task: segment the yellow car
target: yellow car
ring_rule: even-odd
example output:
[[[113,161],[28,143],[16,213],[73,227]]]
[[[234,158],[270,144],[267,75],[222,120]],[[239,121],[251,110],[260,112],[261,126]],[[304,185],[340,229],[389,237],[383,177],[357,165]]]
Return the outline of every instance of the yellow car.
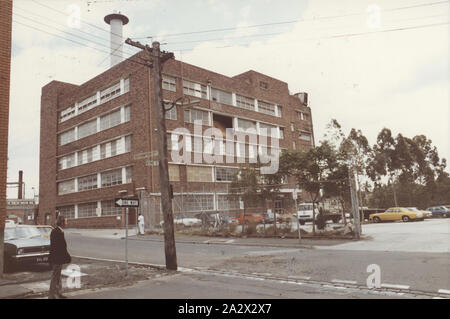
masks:
[[[422,212],[415,211],[404,207],[394,207],[390,208],[384,212],[380,213],[372,214],[369,216],[369,220],[377,223],[387,221],[398,221],[402,220],[404,222],[408,222],[414,220],[424,220],[425,216]]]

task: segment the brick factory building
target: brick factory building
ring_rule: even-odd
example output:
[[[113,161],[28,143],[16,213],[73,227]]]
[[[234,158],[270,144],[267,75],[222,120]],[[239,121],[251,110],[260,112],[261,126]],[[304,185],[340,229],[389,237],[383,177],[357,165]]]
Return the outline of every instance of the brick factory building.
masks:
[[[157,149],[156,113],[153,98],[151,69],[133,62],[147,57],[141,52],[81,85],[53,81],[42,88],[41,108],[40,157],[40,185],[39,222],[43,223],[47,217],[53,220],[56,209],[68,218],[68,227],[93,228],[112,228],[125,226],[124,211],[114,206],[114,198],[126,196],[139,196],[141,203],[140,209],[146,218],[147,226],[156,226],[162,220],[160,209],[159,168],[153,164],[158,158],[155,153]],[[311,147],[314,143],[311,109],[307,105],[307,94],[290,95],[287,83],[254,71],[249,71],[233,77],[229,77],[176,60],[168,60],[163,66],[163,100],[170,103],[183,95],[199,102],[187,108],[179,104],[166,115],[169,147],[174,150],[179,137],[174,131],[183,126],[194,137],[193,120],[201,120],[204,129],[214,127],[222,131],[226,129],[241,130],[253,127],[259,135],[263,128],[270,129],[268,140],[279,139],[279,149]],[[231,163],[207,163],[186,164],[174,160],[169,150],[169,169],[170,181],[174,188],[174,215],[191,216],[200,212],[219,212],[233,215],[241,209],[239,201],[229,201],[227,194],[233,174],[241,164]],[[192,151],[192,158],[197,153],[211,153],[207,146],[225,142],[196,136],[192,139],[186,140],[185,146]],[[235,144],[234,159],[254,157],[261,149],[261,145],[249,144],[248,139],[246,144]],[[280,213],[283,209],[283,199],[272,205]],[[133,211],[129,218],[129,224],[135,224],[136,217]],[[221,145],[220,152],[225,152]]]

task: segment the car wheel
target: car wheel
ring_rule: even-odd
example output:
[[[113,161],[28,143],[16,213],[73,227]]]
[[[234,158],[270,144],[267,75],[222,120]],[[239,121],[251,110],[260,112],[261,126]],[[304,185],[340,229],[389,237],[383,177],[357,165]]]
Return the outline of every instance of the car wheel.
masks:
[[[411,219],[407,216],[403,216],[402,219],[403,222],[409,222],[410,220]]]
[[[374,223],[380,223],[381,221],[382,220],[378,217],[374,217],[373,219]]]

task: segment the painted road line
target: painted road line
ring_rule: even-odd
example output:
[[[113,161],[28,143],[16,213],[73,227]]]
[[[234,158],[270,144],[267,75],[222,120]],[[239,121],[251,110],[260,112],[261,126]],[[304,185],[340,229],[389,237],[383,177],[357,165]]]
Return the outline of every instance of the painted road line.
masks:
[[[342,289],[346,289],[348,288],[344,287],[329,285],[325,284],[326,285],[322,285],[322,287],[327,288]]]
[[[304,276],[288,276],[288,278],[296,279],[301,280],[310,280],[311,278],[312,277]]]
[[[438,293],[445,294],[450,294],[450,290],[443,289],[439,289],[438,292]]]
[[[402,285],[388,284],[384,283],[380,285],[382,286],[380,287],[385,288],[400,289],[404,289],[406,290],[410,288],[410,286]]]
[[[357,281],[343,280],[337,279],[333,279],[332,282],[335,283],[348,284],[352,284],[356,285],[357,283]]]
[[[227,241],[224,243],[229,243],[227,244],[232,243],[235,241],[232,239]]]

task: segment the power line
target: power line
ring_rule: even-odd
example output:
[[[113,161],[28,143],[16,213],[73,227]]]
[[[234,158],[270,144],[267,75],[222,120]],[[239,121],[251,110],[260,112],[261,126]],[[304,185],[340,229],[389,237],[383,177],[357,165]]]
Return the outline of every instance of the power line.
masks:
[[[299,22],[303,22],[312,21],[333,19],[368,14],[365,12],[361,13],[352,13],[340,15],[331,16],[317,17],[306,19],[299,19],[287,21],[276,22],[245,26],[210,29],[203,30],[178,33],[167,34],[163,36],[152,35],[144,37],[134,37],[131,39],[159,38],[162,37],[169,37],[185,35],[189,35],[206,33],[227,31],[231,31],[243,29],[264,27],[265,26],[270,26],[287,24],[291,24]],[[381,10],[379,11],[386,12],[390,12],[409,9],[427,6],[431,6],[438,5],[446,3],[450,3],[450,1],[448,0],[446,1],[441,1],[429,3],[426,3],[408,6],[389,9]]]
[[[439,26],[449,24],[450,21],[446,21],[448,22],[414,26],[408,27],[402,27],[384,30],[364,32],[358,33],[350,33],[334,35],[321,37],[312,38],[298,39],[301,40],[320,40],[336,38],[361,36],[380,33],[384,33],[398,31],[402,31],[414,29],[426,28]],[[226,46],[220,46],[202,47],[205,48],[215,49],[236,47],[237,45],[228,45]],[[191,48],[189,49],[173,49],[172,51],[186,52],[187,51],[192,51],[196,48]],[[287,42],[291,43],[291,41],[278,41],[272,43],[283,43]],[[249,42],[238,45],[245,46],[247,46],[251,43]]]
[[[89,46],[84,43],[79,42],[68,38],[66,38],[57,34],[52,33],[26,24],[18,21],[17,20],[13,20],[13,22],[24,26],[33,29],[47,34],[53,36],[72,42],[98,51],[104,53],[110,54],[110,53],[103,50],[101,50],[95,47]],[[136,63],[147,67],[149,65],[138,61],[134,60],[130,57],[126,59],[132,63]],[[120,56],[112,54],[110,55],[112,55],[120,57]]]
[[[30,14],[44,19],[50,22],[52,22],[59,25],[64,25],[64,24],[48,18],[48,17],[43,16],[32,12],[28,10],[24,9],[20,7],[15,6],[15,9],[19,9]],[[89,36],[97,38],[103,41],[107,41],[109,40],[102,37],[96,35],[82,30],[77,29],[78,32],[85,34]],[[23,17],[29,20],[45,25],[45,24],[42,23],[38,21],[32,20],[31,18],[24,16],[21,17]],[[129,51],[129,54],[135,54],[136,52]],[[13,14],[16,15],[20,15],[18,16],[22,16],[19,14],[14,12]]]
[[[18,16],[25,19],[39,24],[43,26],[46,26],[55,30],[60,31],[70,36],[74,37],[90,42],[94,44],[108,48],[110,48],[110,46],[106,44],[97,42],[80,36],[66,31],[63,29],[51,26],[52,25],[46,24],[41,22],[27,17],[17,13],[13,13],[13,15]],[[137,52],[130,53],[129,51],[128,54],[132,55],[136,53]]]
[[[78,19],[82,22],[95,28],[108,33],[109,34],[113,34],[117,36],[122,37],[122,35],[117,34],[110,31],[88,22],[81,19]],[[54,8],[41,3],[36,1],[37,0],[31,0],[35,3],[39,5],[47,8],[63,15],[68,16],[68,13],[58,10]]]

